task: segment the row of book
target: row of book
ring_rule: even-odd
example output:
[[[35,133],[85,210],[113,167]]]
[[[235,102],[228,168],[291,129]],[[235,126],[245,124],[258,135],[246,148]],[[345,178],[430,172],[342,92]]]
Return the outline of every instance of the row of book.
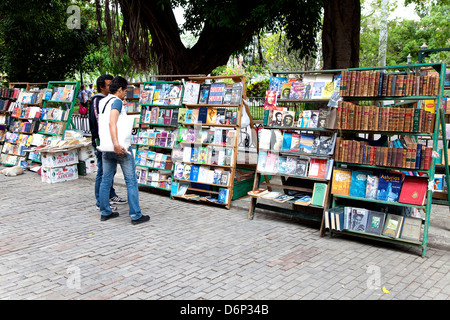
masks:
[[[26,145],[27,146],[31,145],[31,143],[33,139],[33,135],[23,134],[20,133],[3,131],[4,132],[3,136],[3,141],[16,144]],[[1,135],[0,133],[0,138],[2,138]],[[0,139],[1,142],[2,140],[2,139]]]
[[[2,164],[16,166],[16,165],[20,165],[21,161],[25,160],[24,159],[24,158],[20,156],[12,155],[6,153],[2,153],[0,157],[0,161]]]
[[[10,115],[15,118],[25,119],[29,119],[40,118],[41,114],[41,110],[40,107],[29,107],[19,108],[15,107]]]
[[[296,156],[284,156],[277,153],[269,152],[260,150],[258,156],[257,171],[261,173],[272,174],[288,175],[296,177],[304,177],[330,180],[333,167],[334,159],[328,159],[312,158],[308,159]]]
[[[308,206],[310,205],[323,207],[327,196],[328,186],[324,183],[315,182],[313,189],[312,194],[300,193],[295,196],[281,192],[274,191],[270,191],[264,188],[259,188],[256,190],[252,190],[247,193],[249,195],[256,198],[269,199],[279,203],[289,202],[296,205]]]
[[[279,129],[261,129],[259,133],[259,148],[265,150],[301,153],[316,155],[328,155],[333,154],[336,140],[336,133],[323,133],[291,132],[283,131]]]
[[[430,112],[424,109],[414,108],[414,104],[406,104],[411,107],[379,107],[374,105],[366,106],[360,106],[351,102],[339,101],[336,118],[336,128],[346,130],[382,131],[414,132],[433,133],[434,129],[436,113]]]
[[[354,170],[339,168],[335,168],[333,172],[332,188],[331,193],[334,195],[341,195],[362,198],[416,205],[421,206],[425,204],[428,182],[427,177],[411,176],[404,173],[396,172],[390,172],[382,171],[377,173],[369,170]]]
[[[23,156],[27,155],[25,153],[27,147],[24,145],[18,144],[14,144],[6,142],[3,147],[2,152],[2,153],[19,156]]]
[[[70,109],[54,108],[42,108],[42,114],[41,119],[46,120],[50,120],[67,121],[70,113]]]
[[[182,97],[183,91],[183,87],[181,84],[169,83],[151,83],[136,87],[129,85],[127,91],[127,99],[134,99],[139,98],[139,103],[142,104],[167,105],[180,105]]]
[[[12,110],[16,107],[20,107],[20,104],[14,101],[5,99],[0,99],[0,111],[7,112],[12,112]]]
[[[269,83],[268,92],[266,92],[266,97],[274,91],[276,92],[276,98],[294,100],[323,99],[329,99],[331,96],[338,78],[331,74],[320,74],[316,75],[306,74],[302,78],[288,79],[287,77],[273,76],[269,78]]]
[[[10,132],[25,133],[30,133],[34,132],[34,130],[38,123],[38,121],[33,121],[31,122],[18,120],[12,120],[10,124],[9,130]]]
[[[231,173],[223,168],[212,168],[206,165],[198,165],[179,162],[175,162],[174,179],[187,180],[193,182],[203,183],[210,184],[228,186],[230,181]]]
[[[142,108],[139,102],[135,102],[131,101],[130,103],[129,100],[126,104],[126,112],[129,113],[140,113]]]
[[[190,200],[199,201],[203,201],[222,204],[227,206],[229,195],[229,189],[225,188],[219,188],[218,196],[216,198],[212,195],[205,196],[201,196],[197,194],[186,194],[189,189],[189,184],[175,181],[172,183],[171,195],[179,197]]]
[[[135,162],[137,166],[144,166],[153,168],[157,169],[172,170],[173,168],[173,163],[170,155],[165,154],[147,150],[141,150],[137,149],[135,157]]]
[[[22,104],[40,104],[44,100],[45,90],[38,90],[36,91],[20,91],[16,101]]]
[[[420,241],[422,225],[422,219],[410,216],[394,214],[354,207],[337,207],[329,209],[325,213],[325,228],[338,231],[347,230],[385,236],[393,238],[397,238],[412,241]]]
[[[297,112],[291,111],[286,107],[277,107],[271,110],[265,110],[264,113],[263,126],[280,127],[285,127],[290,128],[294,127],[303,128],[327,128],[328,123],[329,111],[328,109],[312,110],[305,110]]]
[[[161,188],[167,190],[171,190],[172,180],[171,174],[167,172],[155,171],[149,171],[145,169],[140,168],[136,168],[136,177],[139,184],[155,187]]]
[[[204,146],[189,146],[185,145],[181,148],[174,148],[172,151],[172,157],[173,161],[179,161],[198,164],[206,164],[224,166],[232,166],[233,160],[234,152],[233,148],[229,148],[220,146],[210,146],[212,145]]]
[[[162,130],[148,129],[144,129],[138,133],[136,143],[140,145],[152,146],[159,147],[167,147],[171,148],[174,144],[174,135],[177,130]]]
[[[61,123],[44,121],[39,123],[39,132],[44,133],[50,133],[60,135],[62,134],[65,128],[65,123]]]
[[[49,101],[47,100],[58,101],[66,101],[70,102],[74,99],[75,86],[71,84],[68,84],[63,87],[57,87],[44,89],[44,95],[43,99]]]
[[[389,73],[381,71],[367,70],[355,71],[357,70],[341,70],[340,96],[344,97],[351,96],[413,96],[430,96],[437,95],[439,90],[439,83],[440,79],[438,74],[424,75],[419,75],[416,73]]]
[[[345,140],[339,137],[336,139],[335,162],[341,162],[363,164],[380,166],[393,167],[408,169],[412,169],[429,170],[431,166],[432,156],[432,147],[428,147],[419,143],[414,142],[409,135],[389,142],[389,146],[371,146],[367,141]]]
[[[178,137],[177,141],[181,143],[193,143],[212,144],[225,146],[229,147],[233,147],[235,143],[236,131],[235,129],[212,128],[207,130],[205,129],[200,129],[189,127],[180,127],[178,130]]]
[[[185,84],[185,89],[182,103],[189,105],[195,104],[234,105],[240,105],[243,93],[243,82],[237,82],[230,84],[222,82],[209,83],[201,83],[189,82]]]
[[[18,88],[10,88],[0,87],[0,97],[2,98],[17,99],[21,90]]]

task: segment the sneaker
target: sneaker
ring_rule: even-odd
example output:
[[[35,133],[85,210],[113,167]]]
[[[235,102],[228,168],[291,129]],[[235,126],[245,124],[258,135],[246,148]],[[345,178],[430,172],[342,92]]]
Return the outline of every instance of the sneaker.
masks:
[[[111,212],[111,214],[106,216],[105,215],[101,215],[101,219],[99,220],[103,221],[106,221],[110,219],[115,218],[119,216],[119,212],[113,212],[115,211]]]
[[[117,209],[117,206],[110,206],[112,212],[113,211],[117,211],[118,207]],[[100,209],[97,205],[96,207],[96,210],[99,211],[100,211]]]
[[[150,220],[150,216],[146,215],[142,215],[139,219],[133,220],[130,222],[134,225],[142,223]]]
[[[110,204],[126,204],[127,202],[128,201],[118,196],[116,196],[111,198],[110,199]]]

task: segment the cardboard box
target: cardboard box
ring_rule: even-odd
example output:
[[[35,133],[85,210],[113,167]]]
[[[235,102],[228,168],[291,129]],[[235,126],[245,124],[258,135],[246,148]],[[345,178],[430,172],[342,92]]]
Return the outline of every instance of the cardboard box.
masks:
[[[77,165],[71,165],[63,167],[52,167],[54,168],[46,167],[41,167],[41,181],[48,183],[55,183],[68,181],[78,179],[78,170]]]
[[[41,154],[41,158],[42,166],[45,167],[51,168],[56,167],[63,167],[68,165],[77,164],[78,162],[78,150],[76,149],[74,150],[66,151],[53,153],[47,152],[42,152]]]
[[[97,171],[97,159],[95,158],[89,158],[85,160],[80,160],[78,163],[78,174],[82,176],[84,176],[90,173],[93,173]]]

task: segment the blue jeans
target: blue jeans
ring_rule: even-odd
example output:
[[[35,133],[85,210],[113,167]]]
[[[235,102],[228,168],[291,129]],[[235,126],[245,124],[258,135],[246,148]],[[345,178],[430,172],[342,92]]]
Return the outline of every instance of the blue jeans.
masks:
[[[139,219],[142,215],[139,203],[139,192],[136,174],[135,160],[132,154],[120,155],[113,152],[103,152],[103,177],[100,186],[100,208],[101,214],[106,216],[111,214],[111,209],[109,201],[110,190],[117,167],[117,164],[120,164],[124,177],[127,189],[127,196],[129,208],[129,214],[132,220]],[[129,150],[131,153],[131,148]]]
[[[100,208],[100,200],[99,196],[100,186],[102,179],[103,174],[102,153],[94,147],[94,149],[97,161],[97,173],[95,183],[95,190],[96,206]],[[114,182],[113,180],[111,187],[109,197],[112,198],[116,196],[118,196],[117,195],[113,186]]]

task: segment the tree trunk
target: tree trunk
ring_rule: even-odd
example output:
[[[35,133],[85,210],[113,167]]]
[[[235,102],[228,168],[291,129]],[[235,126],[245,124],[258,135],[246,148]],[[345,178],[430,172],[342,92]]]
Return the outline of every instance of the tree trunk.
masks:
[[[360,34],[360,29],[361,7],[360,0],[324,0],[324,18],[322,38],[322,48],[324,65],[323,69],[332,69],[351,68],[359,66]]]

